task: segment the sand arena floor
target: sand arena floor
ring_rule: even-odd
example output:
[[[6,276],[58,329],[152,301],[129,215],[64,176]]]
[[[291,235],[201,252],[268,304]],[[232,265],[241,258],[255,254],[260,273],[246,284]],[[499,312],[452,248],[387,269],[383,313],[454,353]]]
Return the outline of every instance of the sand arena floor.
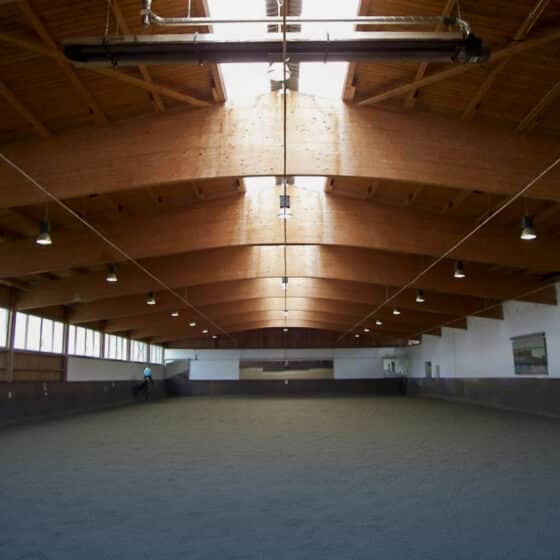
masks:
[[[400,398],[226,398],[177,399],[0,430],[0,556],[1,560],[70,559],[75,560],[130,559],[330,559],[531,560],[560,558],[560,421],[435,401]]]

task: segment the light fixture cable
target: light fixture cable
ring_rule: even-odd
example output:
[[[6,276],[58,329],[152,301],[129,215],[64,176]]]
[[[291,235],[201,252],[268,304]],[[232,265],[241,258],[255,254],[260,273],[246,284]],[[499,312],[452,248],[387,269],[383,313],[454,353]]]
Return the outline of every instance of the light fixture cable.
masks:
[[[359,327],[404,292],[415,285],[418,281],[461,246],[475,235],[498,215],[520,198],[545,176],[547,175],[560,164],[560,155],[553,162],[540,172],[519,191],[506,201],[448,249],[397,291],[364,317],[358,321],[349,329],[342,334],[336,341],[337,344],[341,341],[356,328]]]
[[[507,299],[503,299],[490,305],[483,307],[472,313],[470,315],[475,316],[494,310],[508,301],[513,300],[520,300],[539,293],[546,289],[555,287],[560,280],[560,275],[555,275],[553,280],[544,285],[516,295]],[[451,326],[458,321],[457,317],[450,320],[435,327],[430,327],[418,332],[413,335],[413,338],[418,338],[434,330],[446,327]],[[467,316],[461,317],[466,318]]]
[[[283,79],[283,160],[283,199],[285,203],[288,200],[287,185],[287,69],[288,62],[287,59],[287,6],[284,0],[277,0],[278,10],[282,10],[283,22],[283,34],[282,57]],[[287,265],[287,248],[288,244],[287,233],[287,219],[283,219],[283,229],[284,245],[283,250],[284,272],[284,278],[288,280]],[[286,323],[286,316],[288,309],[288,291],[289,287],[287,283],[284,292],[284,318]],[[283,212],[288,212],[285,207]]]
[[[76,212],[64,202],[46,188],[2,152],[0,152],[0,159],[17,172],[41,192],[65,210],[88,229],[100,238],[116,252],[130,262],[162,288],[170,293],[179,300],[187,307],[191,309],[215,328],[227,336],[236,343],[236,339],[218,325],[206,315],[198,309],[181,294],[162,280],[123,249],[107,237],[94,226]]]

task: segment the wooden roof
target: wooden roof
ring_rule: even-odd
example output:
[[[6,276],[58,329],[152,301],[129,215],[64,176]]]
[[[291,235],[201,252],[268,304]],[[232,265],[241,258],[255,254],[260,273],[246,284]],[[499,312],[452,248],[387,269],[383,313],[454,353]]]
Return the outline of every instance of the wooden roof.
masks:
[[[173,108],[179,105],[206,104],[224,100],[220,84],[216,82],[216,69],[206,66],[191,65],[108,71],[74,70],[68,65],[37,51],[37,47],[52,51],[66,38],[78,35],[101,35],[105,32],[106,4],[103,0],[88,0],[77,2],[34,0],[18,0],[2,4],[0,10],[0,32],[4,35],[0,52],[0,76],[6,92],[10,92],[26,110],[40,121],[48,133],[56,133],[65,129],[95,124],[106,124],[136,115]],[[141,26],[139,11],[140,3],[136,0],[117,0],[112,3],[111,32],[150,33]],[[10,102],[0,104],[0,141],[7,141],[27,136],[34,131],[21,112]],[[167,15],[180,13],[183,8],[183,1],[158,1],[158,10]],[[194,0],[193,15],[203,15],[201,0]],[[146,89],[151,84],[172,92],[167,94],[155,93]],[[25,48],[8,40],[22,39]],[[135,83],[126,82],[126,75],[136,79]]]
[[[462,16],[491,49],[494,57],[506,49],[513,47],[520,48],[525,41],[530,48],[486,65],[457,68],[458,72],[447,79],[445,72],[450,70],[449,65],[436,64],[424,65],[412,63],[362,64],[357,67],[354,78],[352,97],[356,102],[363,102],[388,93],[421,77],[433,80],[426,86],[379,100],[385,107],[400,110],[405,108],[438,113],[469,120],[474,118],[506,123],[515,130],[530,115],[530,121],[523,126],[537,127],[557,135],[560,130],[560,114],[557,100],[560,94],[560,41],[556,40],[541,44],[538,40],[558,33],[560,24],[560,2],[553,0],[521,0],[514,2],[503,0],[489,2],[475,1],[460,1]],[[368,15],[391,13],[395,15],[438,15],[455,10],[455,0],[428,0],[420,2],[412,0],[383,0],[374,2],[363,2]],[[547,104],[535,115],[530,114],[544,100]],[[532,47],[530,41],[537,41]]]
[[[55,242],[50,248],[38,248],[33,241],[46,206],[44,197],[4,163],[0,163],[0,280],[6,289],[0,296],[24,310],[161,343],[199,347],[331,345],[354,326],[343,345],[394,344],[446,326],[466,329],[465,316],[476,315],[501,320],[500,301],[513,298],[555,305],[555,291],[547,288],[560,272],[557,245],[560,233],[560,172],[554,171],[387,307],[361,323],[371,312],[512,196],[557,156],[560,121],[560,1],[461,2],[462,14],[498,57],[483,67],[399,63],[350,65],[344,105],[293,94],[290,103],[289,172],[294,175],[324,175],[329,178],[324,193],[291,185],[293,217],[288,223],[289,317],[283,317],[283,224],[276,218],[279,188],[245,189],[243,177],[281,173],[281,113],[277,94],[269,94],[249,107],[223,106],[225,94],[218,67],[208,65],[106,70],[76,69],[63,60],[56,47],[66,36],[103,34],[106,2],[99,0],[0,0],[0,140],[4,153],[195,306],[173,319],[169,312],[185,306],[91,234],[61,207],[47,205]],[[453,1],[362,1],[361,14],[432,15],[455,9]],[[138,0],[113,0],[112,26],[141,33]],[[540,238],[529,245],[518,240],[522,215],[533,215]],[[157,0],[154,7],[164,15],[180,15],[184,2]],[[121,281],[112,287],[103,282],[107,263],[117,263]],[[452,280],[453,259],[465,260],[468,276],[464,281]],[[146,292],[155,291],[159,305],[146,307]],[[415,303],[415,288],[425,290],[426,304]],[[206,13],[202,2],[193,2],[194,15]],[[399,318],[392,314],[393,305],[403,310]]]

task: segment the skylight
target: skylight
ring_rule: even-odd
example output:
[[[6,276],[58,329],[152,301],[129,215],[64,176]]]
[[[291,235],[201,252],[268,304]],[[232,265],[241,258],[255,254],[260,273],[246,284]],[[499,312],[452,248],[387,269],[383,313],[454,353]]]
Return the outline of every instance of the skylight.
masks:
[[[248,102],[260,95],[270,92],[269,65],[265,63],[253,63],[249,64],[222,64],[221,68],[229,103],[234,104]],[[341,99],[348,63],[306,63],[300,65],[299,92],[335,99]],[[210,16],[228,18],[266,17],[266,0],[244,0],[240,3],[229,0],[208,0]],[[358,12],[359,0],[303,0],[302,17],[346,17],[355,16]],[[234,25],[215,25],[213,30],[216,34],[249,36],[266,32],[266,24],[236,24]],[[353,24],[306,24],[302,26],[302,32],[325,31],[349,32],[353,30]]]
[[[323,176],[295,176],[293,181],[295,187],[317,192],[323,192],[325,189],[327,177]]]
[[[246,190],[249,194],[254,194],[264,190],[274,188],[278,186],[277,179],[275,176],[258,176],[256,177],[244,177],[243,179]],[[303,189],[316,192],[324,192],[326,184],[327,177],[323,176],[295,176],[293,179],[293,185],[297,188]]]
[[[229,103],[236,104],[251,101],[254,97],[270,92],[270,82],[267,72],[270,66],[265,63],[258,63],[244,64],[233,63],[220,65]],[[231,0],[208,0],[209,12],[211,16],[225,18],[241,18],[266,17],[266,0],[244,0],[240,2],[235,2]],[[234,25],[213,25],[213,33],[223,35],[230,35],[234,34],[246,37],[257,34],[261,34],[267,31],[266,25],[254,24],[238,24]]]
[[[248,193],[255,193],[267,189],[276,187],[276,177],[272,176],[258,176],[256,177],[244,177],[243,179],[245,187]]]
[[[341,99],[349,63],[343,62],[325,64],[319,63],[304,63],[300,65],[299,92],[336,99]],[[337,18],[348,17],[357,15],[359,0],[347,0],[343,2],[336,0],[303,0],[302,11],[302,17],[325,17]],[[302,32],[324,31],[329,32],[351,32],[354,28],[353,24],[343,23],[336,24],[307,24],[302,26]]]

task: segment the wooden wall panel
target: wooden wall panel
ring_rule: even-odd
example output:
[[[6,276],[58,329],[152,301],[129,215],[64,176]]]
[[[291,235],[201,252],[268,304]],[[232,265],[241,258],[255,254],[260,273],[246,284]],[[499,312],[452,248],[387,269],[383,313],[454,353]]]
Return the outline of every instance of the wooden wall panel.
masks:
[[[14,355],[14,367],[13,380],[23,382],[49,382],[62,381],[64,377],[64,358],[60,355],[54,355],[41,353],[16,351]],[[7,351],[0,352],[1,360],[6,361]],[[7,380],[7,373],[4,368],[3,373],[4,380]]]

